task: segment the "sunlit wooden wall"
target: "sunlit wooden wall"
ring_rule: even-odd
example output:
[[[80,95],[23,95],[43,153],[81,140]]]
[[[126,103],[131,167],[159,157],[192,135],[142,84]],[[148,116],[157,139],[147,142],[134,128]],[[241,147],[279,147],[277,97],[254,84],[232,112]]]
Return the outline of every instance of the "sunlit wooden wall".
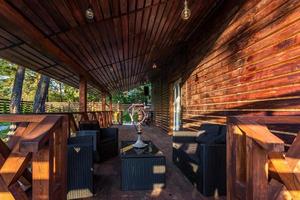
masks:
[[[182,127],[191,130],[196,130],[203,121],[207,121],[215,123],[225,123],[225,116],[236,115],[293,115],[300,114],[300,11],[300,1],[296,0],[246,0],[244,1],[227,1],[216,11],[208,19],[199,29],[197,33],[188,38],[186,51],[177,56],[185,57],[182,62],[176,62],[176,69],[174,69],[174,61],[168,73],[168,85],[156,89],[164,92],[154,94],[172,96],[172,82],[180,77],[183,77],[182,88]],[[172,118],[169,113],[173,105],[172,101],[168,103],[169,109],[160,107],[158,116],[155,120]],[[169,129],[172,123],[169,121],[163,125],[164,129]],[[153,102],[155,106],[159,101],[155,97]],[[168,123],[169,127],[165,127]]]

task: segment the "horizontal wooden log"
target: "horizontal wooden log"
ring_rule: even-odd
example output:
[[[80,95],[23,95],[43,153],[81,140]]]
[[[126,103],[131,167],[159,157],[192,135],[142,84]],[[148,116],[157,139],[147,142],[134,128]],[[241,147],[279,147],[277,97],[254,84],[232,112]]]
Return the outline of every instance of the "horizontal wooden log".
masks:
[[[56,130],[60,126],[62,122],[61,121],[62,117],[58,116],[47,116],[44,120],[39,123],[37,127],[34,128],[30,134],[24,136],[20,142],[20,148],[19,148],[21,152],[37,152],[41,149],[42,149],[45,144],[49,141],[50,135],[52,132]]]

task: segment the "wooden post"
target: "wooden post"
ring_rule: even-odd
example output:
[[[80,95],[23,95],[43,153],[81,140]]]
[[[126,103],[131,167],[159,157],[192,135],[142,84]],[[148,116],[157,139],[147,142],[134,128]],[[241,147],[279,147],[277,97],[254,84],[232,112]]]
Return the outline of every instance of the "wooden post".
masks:
[[[51,199],[51,195],[53,195],[51,191],[53,188],[52,181],[53,175],[53,171],[52,154],[50,145],[49,145],[38,152],[34,154],[32,163],[33,179],[33,190],[32,192],[33,200],[47,200]]]
[[[82,77],[80,77],[79,92],[79,111],[82,112],[86,112],[87,110],[87,84],[86,80]]]
[[[109,97],[110,103],[110,111],[112,111],[112,96]]]
[[[102,111],[106,111],[106,96],[103,92],[102,95]]]

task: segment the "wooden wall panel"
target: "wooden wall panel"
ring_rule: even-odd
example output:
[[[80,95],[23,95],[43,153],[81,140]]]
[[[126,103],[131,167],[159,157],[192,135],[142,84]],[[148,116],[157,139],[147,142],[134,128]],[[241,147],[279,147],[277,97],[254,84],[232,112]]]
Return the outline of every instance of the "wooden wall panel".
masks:
[[[209,18],[187,41],[186,51],[175,56],[184,58],[185,62],[171,62],[167,66],[169,75],[174,81],[179,76],[183,77],[182,90],[182,127],[191,130],[196,130],[203,121],[207,121],[215,123],[225,123],[225,116],[240,115],[300,115],[300,0],[245,0],[243,1],[224,1],[223,5],[213,14]],[[169,79],[169,84],[173,83]],[[172,104],[169,104],[171,110]]]
[[[169,113],[169,86],[167,80],[165,80],[160,76],[153,82],[152,83],[152,110],[154,110],[154,121],[155,125],[159,127],[163,130],[167,132],[169,131],[170,116]]]

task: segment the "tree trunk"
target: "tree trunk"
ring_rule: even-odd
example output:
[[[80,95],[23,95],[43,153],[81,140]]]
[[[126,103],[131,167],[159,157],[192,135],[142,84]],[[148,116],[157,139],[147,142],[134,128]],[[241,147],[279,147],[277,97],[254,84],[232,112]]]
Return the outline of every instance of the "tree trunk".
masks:
[[[62,89],[62,84],[63,83],[59,82],[59,86],[60,96],[60,102],[63,102],[63,98]]]
[[[50,80],[49,76],[41,75],[39,80],[38,85],[35,96],[33,107],[33,112],[36,113],[41,113],[45,112],[45,103],[48,95],[48,91]]]
[[[25,68],[21,66],[18,66],[16,73],[13,87],[12,92],[10,106],[10,113],[19,113],[21,112],[21,108],[22,92],[23,84],[25,73]]]

